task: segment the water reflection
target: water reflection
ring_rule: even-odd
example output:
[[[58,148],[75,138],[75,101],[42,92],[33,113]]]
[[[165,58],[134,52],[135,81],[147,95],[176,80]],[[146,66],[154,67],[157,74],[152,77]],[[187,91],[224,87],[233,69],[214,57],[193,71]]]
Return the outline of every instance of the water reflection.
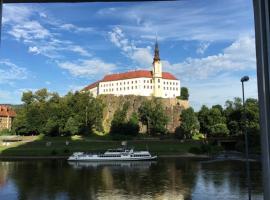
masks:
[[[46,199],[81,199],[85,200],[90,199],[150,199],[233,199],[245,199],[246,193],[244,170],[244,164],[236,162],[229,162],[209,164],[204,164],[197,161],[184,159],[163,159],[156,162],[130,162],[98,163],[80,162],[68,163],[65,161],[46,161],[4,162],[0,163],[0,199],[6,199],[10,200],[15,199],[27,200]],[[257,194],[254,199],[261,199],[261,183],[260,166],[257,164],[252,164],[253,194]]]
[[[72,166],[75,169],[90,168],[109,167],[112,169],[116,169],[123,168],[133,170],[131,169],[136,169],[145,170],[149,169],[151,165],[157,164],[157,161],[106,161],[99,162],[75,161],[69,161],[68,164]]]

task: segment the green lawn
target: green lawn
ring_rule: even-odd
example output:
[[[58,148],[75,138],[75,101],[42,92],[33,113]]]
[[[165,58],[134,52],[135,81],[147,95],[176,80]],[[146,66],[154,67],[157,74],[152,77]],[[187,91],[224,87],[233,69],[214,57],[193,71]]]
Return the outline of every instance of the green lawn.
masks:
[[[88,138],[74,137],[70,138],[64,137],[34,137],[29,141],[25,138],[20,142],[15,143],[8,146],[4,146],[0,143],[0,155],[9,156],[67,156],[76,151],[91,152],[100,152],[110,148],[116,148],[120,146],[121,142],[107,139],[97,140],[97,138]],[[182,143],[177,140],[132,140],[128,141],[128,145],[138,150],[145,150],[147,149],[151,152],[158,155],[174,155],[187,153],[190,148],[194,146],[198,146],[198,143],[190,142]],[[51,142],[51,146],[46,146],[47,142]],[[69,141],[69,145],[65,145],[66,141]]]

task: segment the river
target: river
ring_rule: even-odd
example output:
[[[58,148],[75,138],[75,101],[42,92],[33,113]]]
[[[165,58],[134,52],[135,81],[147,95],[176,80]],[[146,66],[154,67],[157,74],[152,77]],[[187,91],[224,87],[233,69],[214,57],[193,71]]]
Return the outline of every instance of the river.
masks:
[[[124,199],[133,200],[137,199],[176,200],[188,199],[201,200],[242,200],[247,199],[247,194],[245,170],[245,163],[240,161],[206,162],[192,159],[172,158],[162,158],[155,162],[138,162],[102,163],[69,163],[63,160],[19,161],[4,161],[0,162],[0,200],[51,200],[55,199],[64,200],[68,199],[75,200],[119,200]],[[252,199],[263,199],[262,190],[261,164],[252,161],[251,166]]]

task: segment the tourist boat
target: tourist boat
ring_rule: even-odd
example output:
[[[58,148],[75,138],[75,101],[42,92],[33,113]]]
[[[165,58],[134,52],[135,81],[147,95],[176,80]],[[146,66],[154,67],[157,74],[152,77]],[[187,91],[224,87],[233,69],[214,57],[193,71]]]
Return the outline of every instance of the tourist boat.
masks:
[[[148,152],[150,151],[135,151],[131,148],[132,149],[124,148],[119,148],[115,149],[110,149],[105,152],[106,153],[98,154],[93,154],[81,152],[76,152],[71,155],[68,159],[68,161],[138,161],[153,160],[157,159],[157,156],[153,156]]]

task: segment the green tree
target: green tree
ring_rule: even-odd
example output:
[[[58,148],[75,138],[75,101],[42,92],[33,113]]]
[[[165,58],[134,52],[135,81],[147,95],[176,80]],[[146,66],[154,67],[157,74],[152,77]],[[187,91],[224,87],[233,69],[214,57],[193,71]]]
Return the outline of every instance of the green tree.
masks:
[[[139,118],[137,114],[138,113],[133,112],[128,122],[127,123],[127,129],[129,130],[127,130],[129,134],[134,136],[138,134],[139,132]]]
[[[210,131],[211,135],[216,136],[227,136],[229,133],[229,131],[226,124],[222,123],[217,123],[219,124],[215,124],[210,127]]]
[[[139,117],[141,122],[146,125],[148,130],[148,134],[157,135],[166,133],[166,126],[169,120],[165,112],[165,110],[162,103],[159,99],[155,98],[152,98],[154,99],[144,101],[139,108]]]
[[[193,108],[190,107],[190,108],[183,110],[180,116],[181,121],[180,130],[181,131],[183,132],[184,138],[188,138],[188,139],[192,138],[192,137],[195,133],[199,131],[200,125],[200,124],[197,118],[196,114],[193,109]]]
[[[189,98],[189,92],[187,87],[181,87],[180,99],[184,100],[188,100]]]
[[[198,113],[198,120],[200,124],[200,132],[204,134],[204,135],[208,135],[207,134],[209,131],[209,121],[208,123],[209,108],[207,106],[203,105]]]
[[[130,104],[126,102],[121,109],[116,110],[114,114],[113,119],[111,123],[111,126],[110,133],[113,134],[125,135],[128,134],[127,131],[126,126],[127,128],[127,112],[129,105]]]
[[[64,132],[68,135],[74,135],[79,133],[80,127],[80,123],[76,121],[77,120],[72,117],[69,117],[65,125]]]

